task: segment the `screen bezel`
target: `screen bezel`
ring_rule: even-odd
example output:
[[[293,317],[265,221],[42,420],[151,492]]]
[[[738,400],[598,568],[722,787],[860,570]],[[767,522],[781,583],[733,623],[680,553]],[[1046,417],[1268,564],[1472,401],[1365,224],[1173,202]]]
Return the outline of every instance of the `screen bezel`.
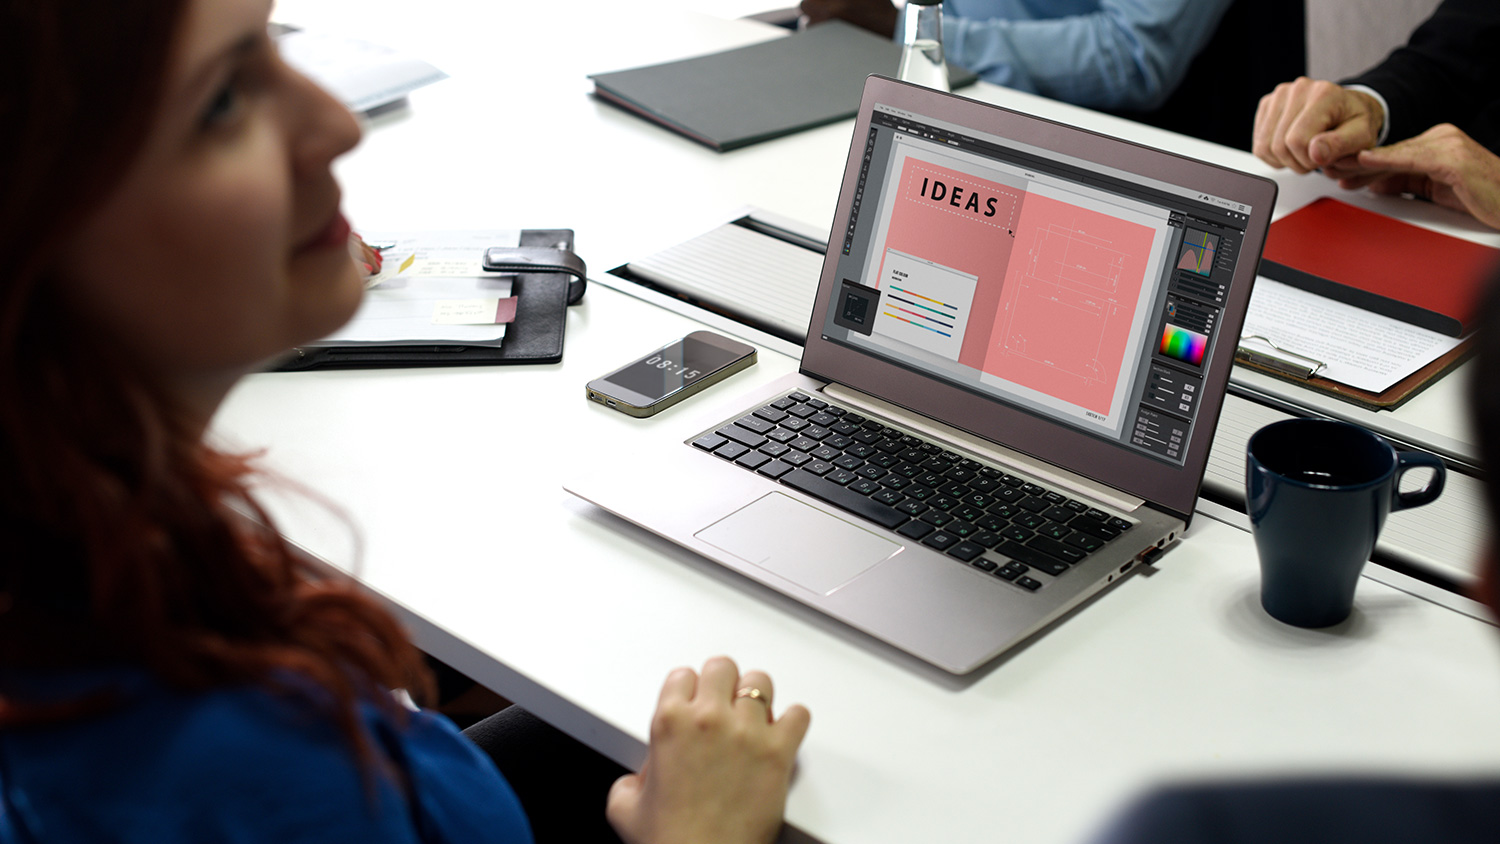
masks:
[[[873,75],[867,80],[857,119],[801,363],[802,373],[820,380],[836,382],[1123,491],[1189,520],[1195,505],[1208,458],[1241,329],[1277,193],[1277,185],[1271,180],[1000,107]],[[822,332],[839,280],[837,243],[853,206],[866,138],[877,103],[1123,171],[1249,205],[1252,209],[1219,325],[1222,340],[1216,343],[1203,371],[1205,389],[1180,467],[1017,408],[1012,408],[890,362],[879,360],[824,338]]]

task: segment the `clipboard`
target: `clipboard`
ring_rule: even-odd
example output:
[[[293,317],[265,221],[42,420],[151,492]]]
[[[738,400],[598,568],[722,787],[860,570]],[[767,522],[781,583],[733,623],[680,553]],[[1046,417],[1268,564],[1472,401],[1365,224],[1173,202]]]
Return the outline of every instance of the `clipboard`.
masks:
[[[1333,395],[1341,399],[1371,410],[1394,410],[1474,354],[1474,337],[1471,336],[1454,348],[1378,394],[1321,377],[1316,373],[1322,366],[1321,362],[1284,350],[1274,353],[1263,353],[1241,346],[1236,352],[1235,363],[1280,379]]]
[[[1271,223],[1261,259],[1261,274],[1305,290],[1456,338],[1471,331],[1474,306],[1492,269],[1500,263],[1500,249],[1438,232],[1324,196]]]
[[[406,343],[311,343],[297,348],[268,369],[276,371],[426,367],[558,363],[563,355],[567,308],[581,300],[586,288],[586,266],[572,250],[575,235],[572,229],[527,229],[520,232],[519,247],[513,250],[493,249],[486,255],[497,258],[496,271],[516,273],[511,290],[517,301],[516,313],[503,338],[493,343],[436,343],[429,341]]]

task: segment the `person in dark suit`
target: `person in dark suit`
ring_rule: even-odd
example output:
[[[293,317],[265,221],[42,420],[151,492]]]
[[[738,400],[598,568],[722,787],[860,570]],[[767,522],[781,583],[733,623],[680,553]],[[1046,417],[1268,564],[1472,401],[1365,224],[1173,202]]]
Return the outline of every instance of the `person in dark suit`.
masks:
[[[1266,163],[1304,173],[1319,169],[1347,189],[1367,188],[1382,194],[1412,194],[1466,212],[1491,227],[1500,228],[1500,60],[1500,4],[1490,0],[1445,0],[1408,40],[1379,65],[1341,84],[1303,77],[1281,84],[1261,100],[1256,114],[1252,151]]]

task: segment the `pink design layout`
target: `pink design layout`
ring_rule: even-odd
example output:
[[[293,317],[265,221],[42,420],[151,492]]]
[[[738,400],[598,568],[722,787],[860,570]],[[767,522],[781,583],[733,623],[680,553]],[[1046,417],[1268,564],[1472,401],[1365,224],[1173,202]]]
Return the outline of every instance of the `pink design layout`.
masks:
[[[1011,260],[1016,222],[1020,217],[1024,191],[909,157],[904,161],[899,194],[893,206],[885,248],[932,261],[979,278],[959,361],[978,370],[983,362],[994,314],[998,306],[1007,266]],[[882,256],[877,286],[886,278],[885,256]]]
[[[1032,193],[1028,195],[1017,228],[1016,248],[1011,254],[990,344],[982,368],[987,372],[1101,415],[1107,415],[1118,382],[1154,236],[1152,228]]]

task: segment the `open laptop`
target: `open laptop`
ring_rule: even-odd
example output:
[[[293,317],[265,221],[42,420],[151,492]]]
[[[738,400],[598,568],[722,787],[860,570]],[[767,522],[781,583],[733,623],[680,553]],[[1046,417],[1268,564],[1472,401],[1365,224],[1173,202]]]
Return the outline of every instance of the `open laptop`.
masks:
[[[954,674],[971,672],[1178,541],[1192,516],[1277,190],[1272,181],[880,76],[869,78],[864,92],[799,372],[751,395],[715,390],[659,431],[657,447],[612,457],[593,474],[565,486],[588,501]]]

